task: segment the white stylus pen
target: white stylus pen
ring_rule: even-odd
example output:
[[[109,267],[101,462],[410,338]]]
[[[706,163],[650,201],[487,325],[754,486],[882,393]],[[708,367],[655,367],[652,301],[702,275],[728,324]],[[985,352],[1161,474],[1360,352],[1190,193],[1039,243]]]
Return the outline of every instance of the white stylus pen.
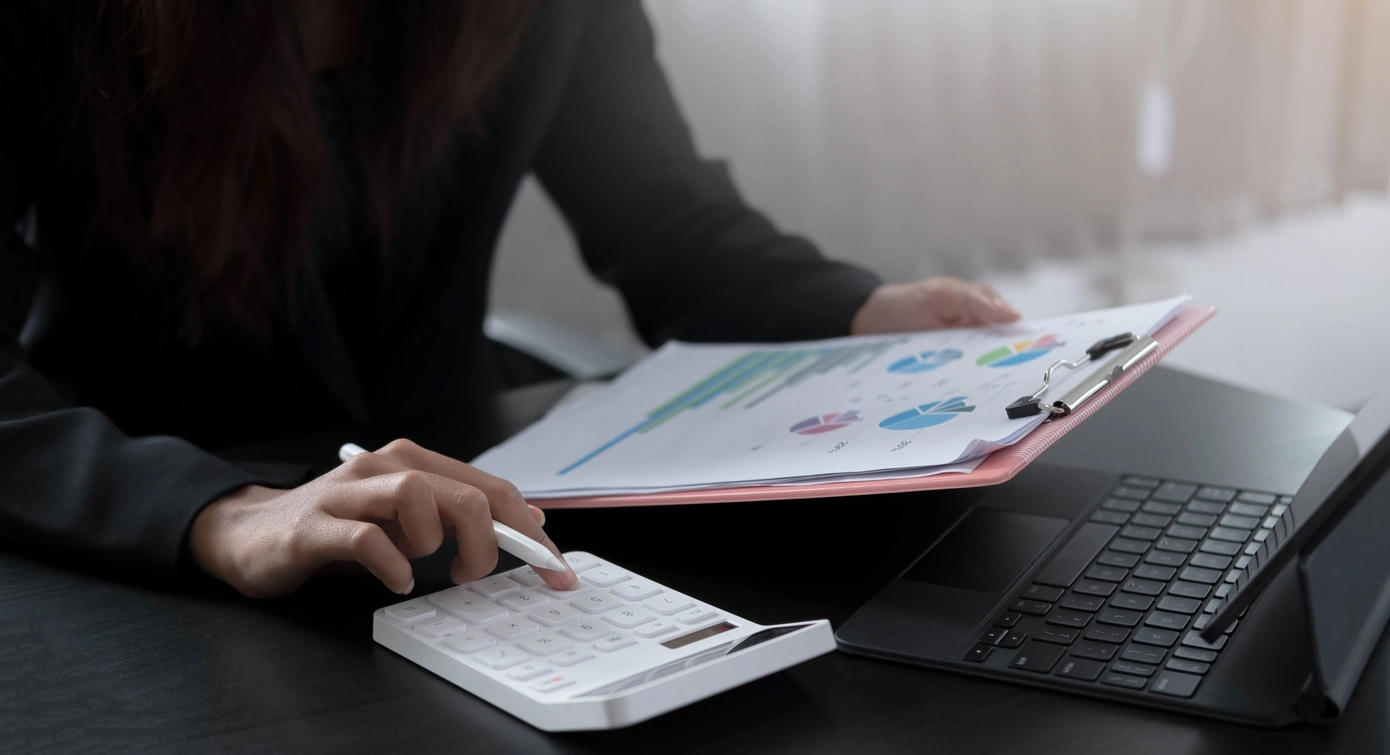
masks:
[[[494,520],[492,523],[498,547],[536,567],[557,571],[567,571],[566,565],[547,548],[505,524]],[[353,457],[366,452],[365,449],[353,443],[346,443],[339,449],[339,459],[344,462]]]

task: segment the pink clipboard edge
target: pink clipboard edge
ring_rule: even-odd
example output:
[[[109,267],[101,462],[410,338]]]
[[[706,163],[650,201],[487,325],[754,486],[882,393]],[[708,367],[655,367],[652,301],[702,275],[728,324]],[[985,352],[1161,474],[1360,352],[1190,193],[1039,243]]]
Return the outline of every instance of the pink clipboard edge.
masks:
[[[922,477],[853,482],[835,482],[801,485],[749,486],[644,494],[610,495],[562,498],[529,498],[531,504],[543,509],[596,508],[763,501],[864,495],[987,486],[1003,483],[1016,475],[1055,442],[1102,407],[1218,313],[1215,307],[1186,307],[1152,335],[1158,344],[1157,349],[1069,415],[1042,424],[1016,444],[992,453],[974,471],[967,473],[946,473]]]

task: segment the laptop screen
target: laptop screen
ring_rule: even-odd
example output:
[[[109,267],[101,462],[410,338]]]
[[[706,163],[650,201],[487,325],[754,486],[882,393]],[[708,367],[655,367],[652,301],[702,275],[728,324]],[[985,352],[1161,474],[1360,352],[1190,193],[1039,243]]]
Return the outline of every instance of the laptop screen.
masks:
[[[1214,640],[1274,578],[1284,565],[1307,546],[1316,545],[1383,475],[1390,463],[1390,385],[1371,398],[1346,429],[1337,437],[1312,470],[1284,513],[1273,523],[1273,532],[1252,555],[1244,574],[1227,597],[1226,602],[1200,634],[1206,639]]]

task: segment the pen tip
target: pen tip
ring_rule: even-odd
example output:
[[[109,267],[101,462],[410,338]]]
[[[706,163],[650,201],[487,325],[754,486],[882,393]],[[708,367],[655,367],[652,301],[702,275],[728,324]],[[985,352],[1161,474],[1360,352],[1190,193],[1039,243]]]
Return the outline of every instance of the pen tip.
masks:
[[[567,566],[559,558],[552,555],[545,565],[545,568],[556,571],[567,571]]]

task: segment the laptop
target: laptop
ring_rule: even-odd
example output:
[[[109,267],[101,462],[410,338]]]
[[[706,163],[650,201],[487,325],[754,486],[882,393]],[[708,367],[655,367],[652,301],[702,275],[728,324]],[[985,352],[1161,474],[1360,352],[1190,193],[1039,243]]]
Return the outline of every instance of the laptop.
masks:
[[[1390,520],[1390,391],[1389,386],[1374,396],[1330,446],[1297,491],[1239,489],[1215,480],[1162,479],[1035,464],[1008,484],[981,491],[964,513],[837,632],[838,646],[846,652],[1084,695],[1253,724],[1276,726],[1303,720],[1331,720],[1344,708],[1390,614],[1390,550],[1383,547]]]

